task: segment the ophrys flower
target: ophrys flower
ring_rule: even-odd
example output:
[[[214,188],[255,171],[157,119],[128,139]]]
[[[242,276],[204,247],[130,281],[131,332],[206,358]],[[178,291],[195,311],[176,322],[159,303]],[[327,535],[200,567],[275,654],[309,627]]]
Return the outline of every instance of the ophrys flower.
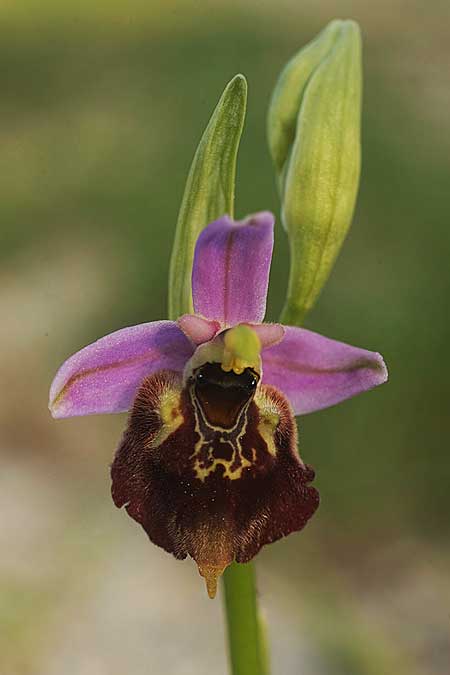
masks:
[[[143,526],[152,541],[182,559],[189,554],[196,562],[212,598],[216,593],[217,578],[232,561],[247,562],[265,545],[303,527],[319,505],[318,491],[310,485],[315,473],[298,456],[295,416],[330,406],[386,381],[387,372],[381,355],[338,342],[301,328],[263,323],[273,243],[273,215],[263,211],[238,223],[225,216],[209,225],[197,239],[191,283],[195,314],[182,316],[177,322],[167,321],[152,322],[119,330],[82,349],[63,364],[50,389],[50,408],[55,418],[131,410],[128,425],[112,466],[112,498]]]

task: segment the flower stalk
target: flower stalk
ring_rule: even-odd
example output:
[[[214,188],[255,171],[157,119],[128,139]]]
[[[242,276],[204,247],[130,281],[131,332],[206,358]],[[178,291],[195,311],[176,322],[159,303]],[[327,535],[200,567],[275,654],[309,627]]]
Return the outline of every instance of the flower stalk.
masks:
[[[239,565],[233,564],[224,573],[225,604],[229,647],[229,659],[232,675],[269,675],[269,668],[268,657],[257,604],[255,571],[253,563]]]

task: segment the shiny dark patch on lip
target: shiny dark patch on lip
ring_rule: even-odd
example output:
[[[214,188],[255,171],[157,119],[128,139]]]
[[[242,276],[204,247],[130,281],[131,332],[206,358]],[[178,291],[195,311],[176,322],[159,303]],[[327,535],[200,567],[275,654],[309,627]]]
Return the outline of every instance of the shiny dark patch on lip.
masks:
[[[242,374],[237,374],[232,371],[226,373],[218,363],[206,363],[193,374],[195,395],[202,408],[208,422],[212,425],[227,429],[231,428],[235,425],[240,412],[253,396],[259,379],[257,374],[250,368],[246,368]]]

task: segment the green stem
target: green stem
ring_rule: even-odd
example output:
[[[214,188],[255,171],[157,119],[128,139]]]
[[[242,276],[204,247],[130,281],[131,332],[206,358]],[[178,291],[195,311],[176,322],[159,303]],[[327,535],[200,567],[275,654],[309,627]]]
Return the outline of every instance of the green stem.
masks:
[[[264,637],[260,625],[256,595],[255,573],[253,563],[241,564],[234,563],[224,572],[225,600],[225,609],[227,622],[229,651],[231,675],[268,675],[269,671]]]

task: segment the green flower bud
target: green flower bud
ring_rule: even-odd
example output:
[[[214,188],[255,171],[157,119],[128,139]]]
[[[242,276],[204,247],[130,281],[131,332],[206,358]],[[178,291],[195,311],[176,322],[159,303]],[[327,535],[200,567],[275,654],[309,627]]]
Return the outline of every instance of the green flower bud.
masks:
[[[198,146],[190,169],[179,213],[172,252],[169,277],[169,317],[174,320],[181,315],[193,311],[191,284],[192,267],[195,245],[200,232],[212,221],[226,214],[233,218],[236,166],[237,154],[246,112],[247,84],[243,75],[236,75],[227,85],[216,107]]]
[[[282,204],[282,221],[288,232],[291,252],[291,264],[288,294],[282,318],[283,322],[299,325],[316,300],[330,273],[350,225],[357,195],[360,170],[360,128],[362,81],[360,28],[354,21],[332,21],[309,45],[301,50],[285,67],[274,91],[268,115],[268,135],[270,150],[275,166]]]

